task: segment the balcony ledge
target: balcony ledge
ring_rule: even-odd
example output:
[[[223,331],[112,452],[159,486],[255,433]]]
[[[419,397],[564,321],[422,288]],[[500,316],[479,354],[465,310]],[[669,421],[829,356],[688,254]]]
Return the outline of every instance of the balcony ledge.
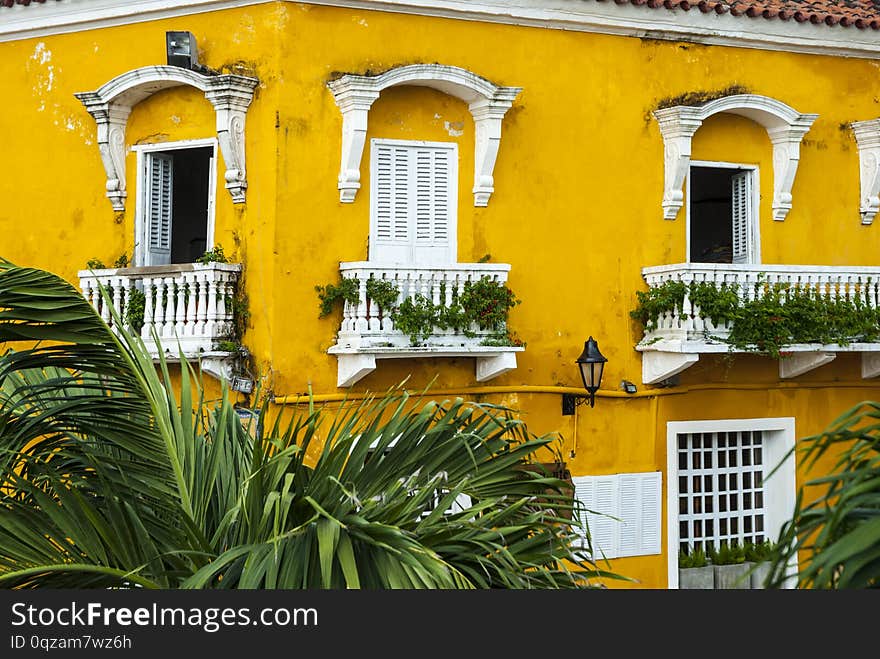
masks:
[[[337,386],[341,388],[351,387],[358,381],[376,369],[376,360],[394,358],[455,357],[476,357],[476,380],[481,382],[489,380],[516,368],[516,353],[525,350],[521,346],[439,345],[413,346],[369,346],[357,347],[342,345],[334,345],[327,352],[338,357],[338,375]]]

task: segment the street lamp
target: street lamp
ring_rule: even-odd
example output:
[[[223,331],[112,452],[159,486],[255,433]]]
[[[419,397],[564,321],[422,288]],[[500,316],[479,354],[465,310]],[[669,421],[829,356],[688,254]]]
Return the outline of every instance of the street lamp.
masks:
[[[599,388],[607,358],[603,356],[599,350],[597,343],[591,335],[585,343],[583,353],[575,360],[579,368],[583,383],[588,395],[562,394],[562,415],[574,415],[575,407],[588,401],[592,409],[595,402],[595,393]]]

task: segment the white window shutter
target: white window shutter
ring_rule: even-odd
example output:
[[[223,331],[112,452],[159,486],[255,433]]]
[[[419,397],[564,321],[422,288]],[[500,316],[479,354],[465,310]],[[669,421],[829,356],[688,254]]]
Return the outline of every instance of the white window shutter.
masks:
[[[736,264],[743,264],[750,262],[750,255],[752,216],[752,171],[743,171],[735,174],[731,177],[732,187],[732,262]]]
[[[586,519],[592,542],[595,557],[613,558],[655,554],[660,554],[661,494],[661,472],[647,472],[593,477],[574,477],[575,496],[587,510]]]
[[[457,190],[457,145],[451,144],[373,140],[371,151],[371,208],[370,261],[393,263],[443,264],[455,262]]]
[[[173,183],[173,157],[164,154],[154,153],[147,158],[146,202],[145,225],[146,231],[146,265],[159,265],[170,264],[171,258]]]

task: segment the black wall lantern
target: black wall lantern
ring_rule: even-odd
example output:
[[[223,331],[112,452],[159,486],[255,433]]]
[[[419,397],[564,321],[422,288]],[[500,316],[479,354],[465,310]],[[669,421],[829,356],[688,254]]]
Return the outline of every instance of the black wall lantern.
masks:
[[[563,394],[562,399],[562,415],[574,415],[576,406],[588,401],[591,408],[595,404],[595,392],[599,389],[606,359],[599,350],[597,343],[591,335],[585,343],[583,352],[576,360],[580,371],[584,387],[589,395]]]

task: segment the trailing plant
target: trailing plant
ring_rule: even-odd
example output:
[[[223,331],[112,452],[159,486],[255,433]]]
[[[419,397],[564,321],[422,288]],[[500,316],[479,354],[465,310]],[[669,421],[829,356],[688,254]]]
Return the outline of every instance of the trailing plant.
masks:
[[[115,261],[113,265],[114,268],[125,268],[129,266],[130,262],[128,257],[126,253],[122,253]]]
[[[395,327],[408,336],[413,345],[417,345],[430,336],[435,327],[444,327],[444,320],[442,314],[442,307],[436,306],[426,297],[419,293],[412,297],[408,297],[397,307],[392,310],[391,317]]]
[[[320,310],[319,317],[322,318],[332,313],[334,306],[338,303],[347,302],[351,304],[357,304],[359,297],[358,291],[359,285],[358,280],[354,278],[342,278],[338,284],[328,284],[323,286],[317,285],[315,286],[320,302]]]
[[[395,305],[398,299],[400,292],[397,286],[391,281],[371,277],[366,284],[366,291],[367,297],[377,304],[383,311],[390,311]]]
[[[880,311],[869,304],[862,294],[836,297],[812,287],[795,287],[785,283],[768,283],[760,276],[748,299],[744,300],[737,285],[724,283],[717,285],[710,282],[695,282],[667,281],[646,291],[636,292],[638,304],[629,314],[644,326],[647,333],[655,330],[661,316],[668,312],[681,312],[686,294],[701,318],[711,320],[714,324],[727,323],[730,329],[726,336],[712,336],[714,340],[724,341],[737,351],[762,353],[778,359],[789,344],[813,343],[846,345],[854,341],[872,342],[880,338]]]
[[[100,259],[93,257],[88,260],[86,264],[87,268],[91,270],[95,270],[104,269],[107,267]]]
[[[646,291],[636,291],[638,303],[636,308],[630,312],[630,316],[641,323],[648,332],[655,329],[660,315],[681,308],[688,290],[686,283],[679,281],[668,280],[657,286],[651,287]]]
[[[709,565],[708,558],[705,552],[702,548],[690,548],[690,551],[686,553],[683,549],[679,551],[679,567],[684,569],[705,567]]]
[[[723,540],[717,548],[711,546],[708,551],[708,555],[713,565],[730,565],[741,564],[745,562],[745,550],[743,546],[735,542],[729,543]]]
[[[496,332],[483,339],[480,343],[480,345],[487,346],[508,346],[523,347],[527,344],[515,334],[506,329],[502,331]]]
[[[502,283],[491,279],[487,276],[483,276],[480,280],[473,282],[466,282],[458,300],[464,312],[466,320],[474,322],[481,329],[501,330],[505,328],[509,310],[520,302],[509,287]]]
[[[211,249],[207,251],[201,256],[196,259],[196,263],[206,264],[214,262],[219,263],[228,263],[228,259],[222,246],[218,244]]]
[[[144,292],[136,288],[131,288],[128,292],[128,297],[123,320],[125,325],[132,328],[135,332],[140,333],[145,321],[144,317],[146,298]]]

